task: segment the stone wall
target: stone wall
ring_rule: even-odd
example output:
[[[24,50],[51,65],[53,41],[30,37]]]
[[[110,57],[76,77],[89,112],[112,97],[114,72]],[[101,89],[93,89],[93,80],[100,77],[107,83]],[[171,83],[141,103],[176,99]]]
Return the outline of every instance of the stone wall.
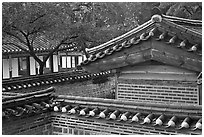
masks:
[[[2,134],[5,135],[50,135],[52,134],[51,125],[52,127],[51,114],[49,113],[42,113],[44,114],[32,115],[28,115],[25,117],[15,118],[3,119],[2,122]]]

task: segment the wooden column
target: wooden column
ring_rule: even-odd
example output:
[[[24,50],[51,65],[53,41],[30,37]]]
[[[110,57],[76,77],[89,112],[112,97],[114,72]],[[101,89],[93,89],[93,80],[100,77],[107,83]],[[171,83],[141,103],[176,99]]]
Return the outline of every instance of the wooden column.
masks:
[[[29,77],[30,73],[30,57],[28,55],[26,58],[26,62],[27,74]]]
[[[9,78],[12,78],[12,59],[10,54],[9,57]]]
[[[50,56],[50,61],[51,73],[55,72],[54,71],[53,60],[53,55]]]

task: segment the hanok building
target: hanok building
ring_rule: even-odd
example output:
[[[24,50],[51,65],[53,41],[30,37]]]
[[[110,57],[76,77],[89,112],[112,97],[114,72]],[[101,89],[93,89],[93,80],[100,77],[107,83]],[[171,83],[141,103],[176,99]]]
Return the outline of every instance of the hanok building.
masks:
[[[30,54],[24,51],[20,48],[19,47],[12,44],[3,44],[2,47],[2,57],[3,75],[3,79],[6,79],[18,77],[35,75],[39,74],[39,66],[37,62]],[[55,72],[64,71],[68,69],[74,68],[84,60],[85,58],[82,53],[78,52],[76,49],[75,43],[71,43],[73,44],[66,45],[64,44],[60,46],[57,52],[53,53],[53,55],[47,60],[46,65],[44,71],[44,73],[51,73]],[[55,42],[48,42],[46,39],[42,37],[43,38],[38,38],[34,44],[34,51],[41,60],[52,50],[54,49]],[[24,48],[28,50],[28,47],[19,42],[13,42]]]
[[[198,135],[202,134],[202,98],[201,100],[202,69],[201,48],[202,44],[201,21],[190,20],[162,15],[153,15],[151,19],[142,25],[108,42],[93,48],[87,50],[91,57],[80,64],[86,70],[93,73],[110,70],[114,74],[116,88],[115,93],[115,99],[92,98],[60,95],[43,103],[43,100],[31,102],[25,101],[24,105],[18,103],[18,106],[9,106],[10,103],[23,100],[22,98],[7,100],[3,101],[4,117],[14,116],[15,118],[23,110],[32,110],[38,108],[44,108],[43,105],[51,108],[49,112],[50,118],[47,123],[51,123],[48,127],[45,123],[37,124],[31,128],[21,127],[13,127],[13,130],[9,131],[9,122],[9,118],[3,120],[3,130],[5,135],[14,130],[19,134],[26,134],[35,129],[40,133],[46,134],[47,130],[51,129],[51,134],[81,134],[118,134],[122,135],[137,134],[161,134],[165,135],[184,134]],[[34,124],[44,120],[44,118],[36,118]],[[31,97],[41,97],[48,94],[36,94]],[[17,132],[16,129],[22,129]]]

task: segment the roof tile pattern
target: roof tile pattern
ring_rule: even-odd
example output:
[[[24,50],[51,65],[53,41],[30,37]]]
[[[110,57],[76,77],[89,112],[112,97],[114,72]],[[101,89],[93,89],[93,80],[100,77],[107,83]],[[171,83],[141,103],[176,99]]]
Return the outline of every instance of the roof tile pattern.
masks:
[[[142,41],[146,41],[150,39],[150,38],[169,44],[169,46],[173,46],[176,48],[180,48],[187,52],[191,52],[200,56],[202,52],[201,48],[202,44],[201,43],[202,35],[199,31],[195,31],[180,25],[178,24],[188,24],[196,26],[202,26],[202,25],[201,21],[194,21],[172,17],[166,16],[164,15],[160,16],[158,15],[154,15],[151,20],[140,26],[123,35],[103,44],[93,48],[87,50],[90,54],[89,58],[80,64],[83,66],[90,64],[90,63],[111,55],[124,49],[139,45]]]
[[[11,96],[11,97],[6,96],[6,98],[3,94],[2,105],[2,117],[5,118],[15,117],[19,117],[24,115],[41,113],[49,111],[52,106],[52,101],[54,98],[53,94],[54,92],[54,87],[53,89],[52,87],[45,90],[33,92],[31,93],[23,94],[15,96]]]
[[[75,71],[63,73],[52,74],[41,76],[36,76],[32,77],[22,78],[15,80],[9,80],[3,81],[2,87],[2,91],[4,92],[8,92],[18,90],[24,89],[31,88],[39,86],[50,85],[58,83],[67,82],[73,82],[90,79],[92,78],[99,77],[112,74],[111,73],[111,71],[106,71],[98,73],[89,73],[77,70]]]
[[[106,99],[98,99],[81,97],[63,96],[57,96],[59,97],[55,100],[53,110],[59,112],[65,113],[68,115],[75,115],[79,117],[84,117],[98,119],[111,120],[121,122],[133,123],[142,125],[157,126],[165,128],[172,128],[176,130],[181,130],[185,129],[202,131],[202,114],[201,106],[188,106],[182,105],[180,106],[176,105],[154,104],[148,104],[136,102],[125,101]],[[175,112],[174,114],[173,109]]]
[[[8,42],[8,39],[6,43],[3,43],[2,48],[2,53],[5,54],[13,54],[24,53],[26,52],[19,47],[21,47],[27,50],[28,51],[29,51],[28,47],[25,44],[21,43],[18,41],[11,39],[10,38]],[[45,37],[41,37],[37,39],[33,44],[34,52],[48,52],[54,49],[56,47],[54,46],[58,44],[58,43],[54,42],[56,41],[51,40],[49,41],[44,38]],[[73,43],[69,44],[62,44],[59,48],[59,50],[65,50],[72,51],[76,50],[76,43]],[[14,43],[16,44],[13,44]]]

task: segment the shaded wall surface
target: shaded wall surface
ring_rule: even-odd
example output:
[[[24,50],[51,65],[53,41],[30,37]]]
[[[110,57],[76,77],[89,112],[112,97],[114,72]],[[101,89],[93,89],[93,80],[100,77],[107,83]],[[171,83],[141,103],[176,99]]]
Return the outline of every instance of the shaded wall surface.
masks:
[[[5,135],[51,135],[52,133],[52,128],[51,113],[47,112],[49,113],[44,113],[35,115],[31,115],[17,118],[3,119],[2,122],[2,134]]]

